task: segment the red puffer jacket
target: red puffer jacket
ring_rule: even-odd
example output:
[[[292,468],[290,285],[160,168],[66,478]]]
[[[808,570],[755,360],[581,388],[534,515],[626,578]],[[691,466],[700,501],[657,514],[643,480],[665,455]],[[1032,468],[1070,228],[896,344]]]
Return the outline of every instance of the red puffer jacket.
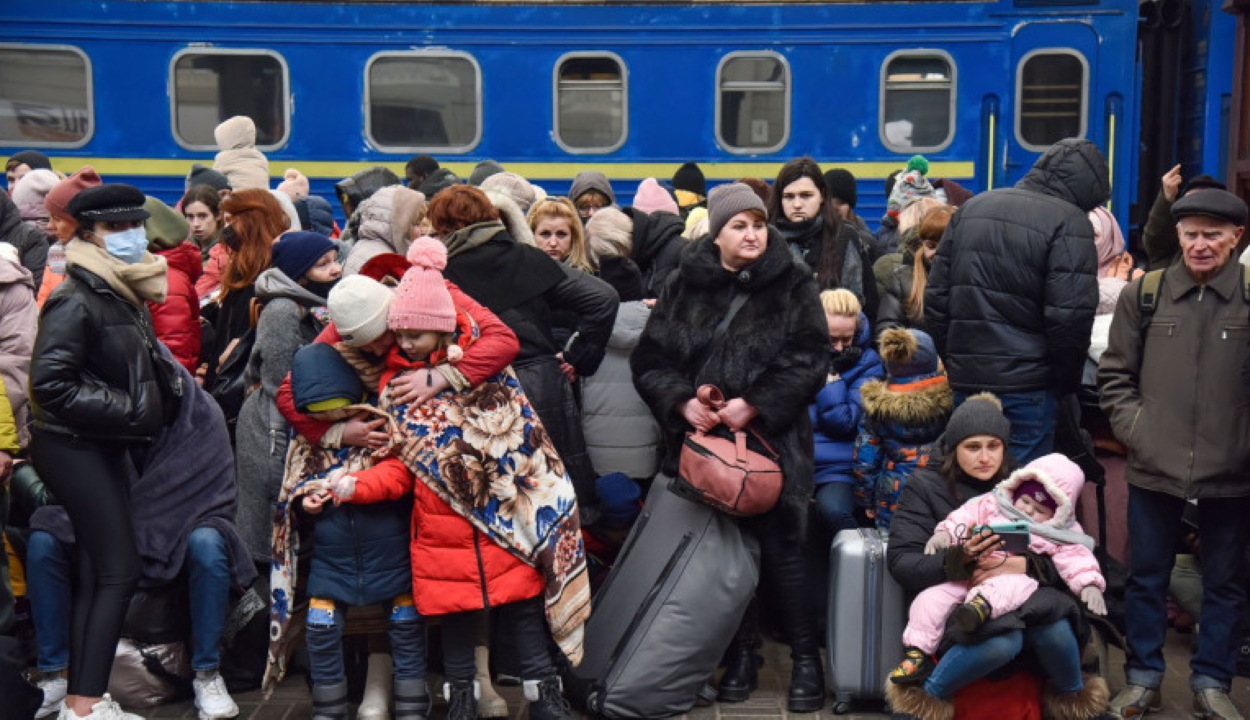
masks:
[[[164,304],[146,303],[152,316],[155,334],[170,350],[178,362],[194,374],[198,365],[201,346],[201,331],[199,321],[199,298],[194,284],[202,273],[199,249],[190,242],[184,242],[176,247],[157,253],[166,258],[168,265],[168,297]]]
[[[536,569],[522,562],[474,527],[413,475],[398,459],[390,458],[369,469],[356,474],[357,481],[352,503],[371,503],[400,498],[411,492],[414,498],[410,549],[414,598],[419,614],[426,616],[478,610],[536,597],[544,591],[543,577]]]

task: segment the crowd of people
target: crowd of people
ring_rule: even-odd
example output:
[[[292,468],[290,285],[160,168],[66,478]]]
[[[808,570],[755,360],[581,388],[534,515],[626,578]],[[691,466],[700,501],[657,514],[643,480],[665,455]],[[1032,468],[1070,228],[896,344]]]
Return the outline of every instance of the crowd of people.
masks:
[[[751,432],[776,453],[783,480],[775,508],[736,522],[760,549],[760,597],[745,608],[704,608],[743,616],[715,686],[718,702],[745,702],[757,688],[763,605],[793,658],[786,706],[795,713],[821,710],[827,693],[808,536],[870,526],[889,536],[889,571],[914,602],[886,694],[895,711],[922,720],[952,718],[955,692],[1004,667],[1023,668],[1041,681],[1050,718],[1135,717],[1159,707],[1168,588],[1186,510],[1197,516],[1202,591],[1191,679],[1195,711],[1209,718],[1242,718],[1229,699],[1241,632],[1250,484],[1250,284],[1240,258],[1247,205],[1212,178],[1166,175],[1136,260],[1105,203],[1111,192],[1106,162],[1094,143],[1069,138],[1050,147],[1016,186],[974,195],[915,156],[886,180],[887,211],[875,233],[856,211],[859,179],[804,157],[784,163],[777,175],[709,186],[696,163],[642,182],[628,205],[601,171],[579,172],[563,198],[489,160],[463,181],[428,155],[411,159],[402,178],[381,166],[336,184],[344,226],[294,167],[275,184],[250,119],[236,116],[218,126],[216,162],[191,166],[184,195],[172,206],[84,166],[66,177],[36,150],[12,155],[0,204],[0,466],[10,510],[2,523],[9,568],[0,596],[0,683],[16,717],[133,719],[110,691],[120,640],[156,614],[127,611],[181,585],[185,671],[200,719],[236,717],[232,689],[275,686],[294,667],[307,671],[316,720],[347,718],[350,695],[344,647],[354,622],[380,612],[386,636],[358,717],[426,718],[438,693],[453,720],[509,714],[492,685],[499,673],[519,678],[534,720],[572,717],[559,672],[580,662],[593,589],[602,586],[651,486],[673,483],[687,432]],[[1113,699],[1103,678],[1083,672],[1082,652],[1114,589],[1075,515],[1085,478],[1064,438],[1081,389],[1098,393],[1113,444],[1127,456],[1129,560],[1122,596],[1128,682]],[[226,656],[227,620],[249,587],[261,589],[268,647],[244,662]],[[1027,543],[1011,547],[1003,522],[1028,528]],[[725,398],[713,407],[698,396],[710,384]],[[10,638],[21,624],[33,632],[33,644]]]

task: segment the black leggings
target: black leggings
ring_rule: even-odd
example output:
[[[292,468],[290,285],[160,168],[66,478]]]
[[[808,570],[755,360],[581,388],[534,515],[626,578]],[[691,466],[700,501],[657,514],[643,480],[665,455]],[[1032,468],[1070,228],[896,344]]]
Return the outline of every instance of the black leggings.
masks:
[[[548,646],[549,634],[542,597],[538,597],[492,607],[491,612],[499,630],[500,650],[517,661],[523,680],[540,680],[553,672]],[[474,650],[479,638],[479,625],[483,618],[483,611],[474,611],[441,615],[445,676],[449,681],[474,679],[476,670]]]
[[[65,508],[73,525],[78,553],[79,574],[74,594],[68,691],[72,696],[99,697],[107,691],[112,664],[128,605],[142,569],[135,544],[128,500],[131,460],[125,443],[80,440],[35,428],[30,451],[37,472]]]

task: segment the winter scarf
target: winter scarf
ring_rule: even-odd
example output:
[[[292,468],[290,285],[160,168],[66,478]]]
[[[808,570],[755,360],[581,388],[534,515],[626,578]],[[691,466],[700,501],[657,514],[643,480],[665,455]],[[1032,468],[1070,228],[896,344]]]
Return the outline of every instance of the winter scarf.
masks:
[[[145,252],[141,261],[134,264],[127,264],[109,255],[103,248],[75,237],[66,246],[67,265],[81,267],[102,279],[125,300],[138,307],[145,301],[164,303],[168,294],[167,271],[167,262],[164,257]]]
[[[996,486],[994,492],[999,511],[1012,522],[1028,524],[1030,533],[1039,535],[1059,544],[1081,545],[1093,551],[1095,544],[1093,539],[1086,534],[1068,529],[1074,521],[1074,517],[1068,515],[1058,526],[1034,522],[1026,515],[1015,507],[1012,492],[1006,486],[1006,481]],[[1047,488],[1053,494],[1059,491],[1048,483]]]

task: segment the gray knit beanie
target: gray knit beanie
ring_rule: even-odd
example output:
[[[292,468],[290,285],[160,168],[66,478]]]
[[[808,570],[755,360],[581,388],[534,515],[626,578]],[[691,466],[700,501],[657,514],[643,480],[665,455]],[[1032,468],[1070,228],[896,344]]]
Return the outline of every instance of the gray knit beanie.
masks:
[[[983,392],[967,398],[953,413],[942,436],[942,449],[944,453],[951,453],[965,439],[978,435],[988,435],[996,437],[1007,443],[1010,437],[1010,422],[1003,414],[1000,400],[994,394]]]
[[[714,240],[728,221],[739,213],[753,209],[759,210],[767,219],[767,209],[763,202],[750,186],[739,183],[728,183],[713,188],[708,197],[708,212],[709,234]]]
[[[478,163],[472,170],[468,179],[468,184],[475,187],[480,187],[485,180],[494,175],[504,172],[504,167],[492,159],[488,159]]]

